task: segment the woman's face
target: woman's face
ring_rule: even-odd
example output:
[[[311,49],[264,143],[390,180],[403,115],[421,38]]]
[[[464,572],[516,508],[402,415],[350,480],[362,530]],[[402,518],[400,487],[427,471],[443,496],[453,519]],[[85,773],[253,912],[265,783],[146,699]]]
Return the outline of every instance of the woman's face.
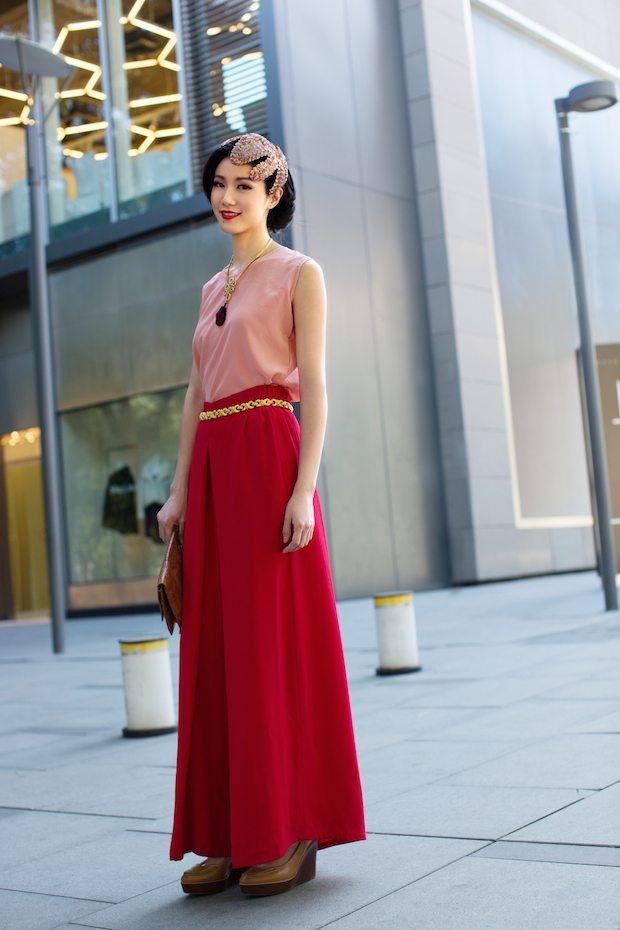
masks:
[[[220,225],[224,231],[236,234],[259,227],[265,228],[268,211],[277,203],[279,197],[278,193],[267,194],[265,180],[251,180],[249,177],[250,165],[234,165],[227,156],[218,164],[211,191],[211,204]]]

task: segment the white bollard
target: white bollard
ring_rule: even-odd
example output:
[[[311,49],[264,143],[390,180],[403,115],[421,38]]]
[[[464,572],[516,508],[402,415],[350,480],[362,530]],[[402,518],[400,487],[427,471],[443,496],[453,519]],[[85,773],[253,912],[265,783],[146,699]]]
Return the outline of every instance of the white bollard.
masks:
[[[123,730],[123,737],[138,737],[163,735],[177,730],[174,712],[171,671],[168,644],[168,640],[163,638],[151,638],[136,640],[120,640],[127,720],[127,725]]]
[[[376,670],[376,675],[389,675],[419,671],[422,667],[419,660],[413,598],[413,592],[388,592],[374,596],[375,616],[379,653],[379,666]]]

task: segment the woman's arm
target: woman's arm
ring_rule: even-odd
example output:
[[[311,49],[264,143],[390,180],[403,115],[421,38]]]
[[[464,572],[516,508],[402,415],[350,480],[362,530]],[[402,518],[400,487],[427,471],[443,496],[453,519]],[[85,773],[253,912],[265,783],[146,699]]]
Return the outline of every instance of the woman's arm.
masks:
[[[182,541],[184,531],[188,481],[193,445],[198,424],[198,417],[203,408],[203,392],[199,374],[194,362],[191,372],[182,412],[178,454],[175,472],[171,485],[169,498],[157,515],[161,538],[167,543],[175,523],[179,524],[180,537]]]
[[[293,301],[301,407],[300,434],[300,453],[297,480],[286,510],[283,529],[284,552],[290,552],[303,547],[311,540],[314,530],[314,518],[313,497],[316,486],[326,430],[328,408],[325,369],[326,315],[326,294],[322,269],[314,260],[308,260],[301,268]]]

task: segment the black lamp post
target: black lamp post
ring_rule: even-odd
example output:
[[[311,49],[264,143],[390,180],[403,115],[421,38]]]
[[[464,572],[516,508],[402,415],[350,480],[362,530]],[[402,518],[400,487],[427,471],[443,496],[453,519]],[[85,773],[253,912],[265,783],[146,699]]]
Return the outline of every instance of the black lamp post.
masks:
[[[580,337],[580,359],[585,399],[587,425],[591,449],[592,477],[595,499],[594,510],[600,545],[601,573],[604,589],[606,610],[617,610],[616,561],[611,521],[607,471],[602,425],[601,405],[595,353],[592,341],[576,198],[568,116],[571,111],[592,112],[613,106],[617,102],[616,87],[611,81],[591,81],[572,88],[567,97],[555,99],[560,143],[562,171]]]
[[[64,516],[56,410],[54,364],[46,262],[46,194],[43,182],[43,118],[38,121],[28,119],[26,126],[27,153],[31,222],[30,289],[35,350],[37,361],[37,390],[41,428],[43,474],[53,647],[54,652],[64,652],[64,626],[66,614],[66,582]],[[20,72],[23,84],[32,105],[39,92],[41,76],[67,77],[74,71],[63,57],[38,43],[19,37],[0,35],[0,61],[4,67]]]

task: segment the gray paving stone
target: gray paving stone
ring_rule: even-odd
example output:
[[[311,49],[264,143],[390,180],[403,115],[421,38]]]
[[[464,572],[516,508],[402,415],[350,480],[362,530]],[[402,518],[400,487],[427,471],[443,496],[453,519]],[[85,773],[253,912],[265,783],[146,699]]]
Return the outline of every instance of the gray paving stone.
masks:
[[[579,724],[573,728],[572,732],[586,732],[607,733],[620,734],[620,709],[610,714],[607,714]]]
[[[0,797],[4,806],[70,812],[96,813],[134,818],[163,816],[168,810],[173,797],[174,771],[169,767],[130,765],[97,761],[85,761],[44,771],[0,770]]]
[[[548,738],[576,729],[584,724],[617,710],[617,702],[609,701],[547,701],[541,698],[524,700],[504,708],[482,710],[468,719],[461,720],[457,725],[443,727],[441,735],[443,739],[501,739],[507,736],[531,740]]]
[[[608,700],[613,699],[620,700],[620,677],[617,673],[614,678],[601,679],[597,676],[578,681],[574,681],[569,684],[564,684],[560,687],[551,689],[545,692],[545,698],[549,700],[573,700],[577,699],[596,700]]]
[[[555,687],[566,684],[564,679],[541,676],[534,679],[513,678],[506,676],[499,678],[486,678],[472,681],[465,684],[456,683],[452,686],[445,686],[440,689],[436,688],[429,693],[415,695],[404,706],[424,706],[445,707],[449,706],[466,707],[502,707],[533,696],[542,695],[546,698]]]
[[[617,780],[620,772],[620,736],[614,734],[582,733],[559,735],[546,740],[543,745],[533,744],[455,775],[442,779],[441,784],[457,784],[529,787],[600,789]]]
[[[584,793],[575,790],[520,788],[485,786],[453,785],[444,783],[421,786],[413,790],[367,806],[366,813],[367,829],[371,831],[426,836],[445,836],[484,839],[496,839],[550,814],[578,800]]]
[[[436,732],[444,728],[460,726],[469,721],[475,720],[476,713],[469,708],[410,708],[394,707],[385,712],[377,711],[354,720],[357,747],[359,751],[370,750],[432,731]]]
[[[333,923],[331,927],[341,930],[409,930],[413,927],[429,930],[531,930],[583,930],[594,927],[598,930],[618,930],[618,871],[614,868],[577,866],[577,865],[468,857],[413,883]]]
[[[9,869],[29,861],[55,855],[59,851],[77,847],[82,843],[110,835],[116,834],[130,828],[139,828],[144,825],[145,821],[114,818],[23,810],[6,810],[0,811],[0,886],[2,882],[2,875]]]
[[[511,834],[510,839],[562,843],[579,843],[607,845],[620,848],[620,782],[604,789],[586,796],[576,804],[554,813]]]
[[[3,929],[8,930],[50,930],[58,928],[60,921],[81,919],[86,915],[93,915],[97,909],[109,906],[104,903],[58,896],[8,891],[0,889],[0,912]],[[64,926],[75,926],[64,923]]]
[[[521,859],[531,861],[547,861],[598,866],[596,865],[620,867],[620,847],[589,846],[583,845],[555,844],[535,842],[519,842],[510,840],[495,842],[470,855],[490,858]]]
[[[553,662],[553,671],[555,676],[559,678],[579,679],[590,676],[600,679],[616,679],[618,674],[618,666],[617,661],[611,661],[605,656],[594,656],[587,660],[578,657],[565,659],[555,656]],[[545,661],[530,667],[529,674],[534,677],[548,672],[549,662]]]
[[[486,742],[444,742],[416,739],[403,741],[389,746],[390,766],[385,765],[385,747],[359,753],[361,772],[365,801],[369,804],[409,791],[412,787],[433,782],[450,774],[462,773],[486,760],[496,758],[511,752],[522,744],[516,741],[490,743]]]
[[[481,847],[481,843],[459,840],[371,836],[365,841],[324,849],[317,854],[317,878],[282,895],[248,901],[237,886],[215,896],[190,899],[183,894],[177,882],[81,919],[82,924],[113,930],[200,930],[207,926],[230,930],[314,930],[426,874],[434,869],[442,867]],[[187,864],[175,863],[181,870],[190,866],[194,860],[187,857]]]
[[[169,882],[176,882],[179,872],[178,863],[169,860],[169,840],[161,835],[124,831],[120,828],[116,833],[98,837],[71,847],[61,849],[4,870],[0,879],[0,886],[6,890],[35,892],[39,894],[86,898],[104,902],[113,903],[144,893]]]

